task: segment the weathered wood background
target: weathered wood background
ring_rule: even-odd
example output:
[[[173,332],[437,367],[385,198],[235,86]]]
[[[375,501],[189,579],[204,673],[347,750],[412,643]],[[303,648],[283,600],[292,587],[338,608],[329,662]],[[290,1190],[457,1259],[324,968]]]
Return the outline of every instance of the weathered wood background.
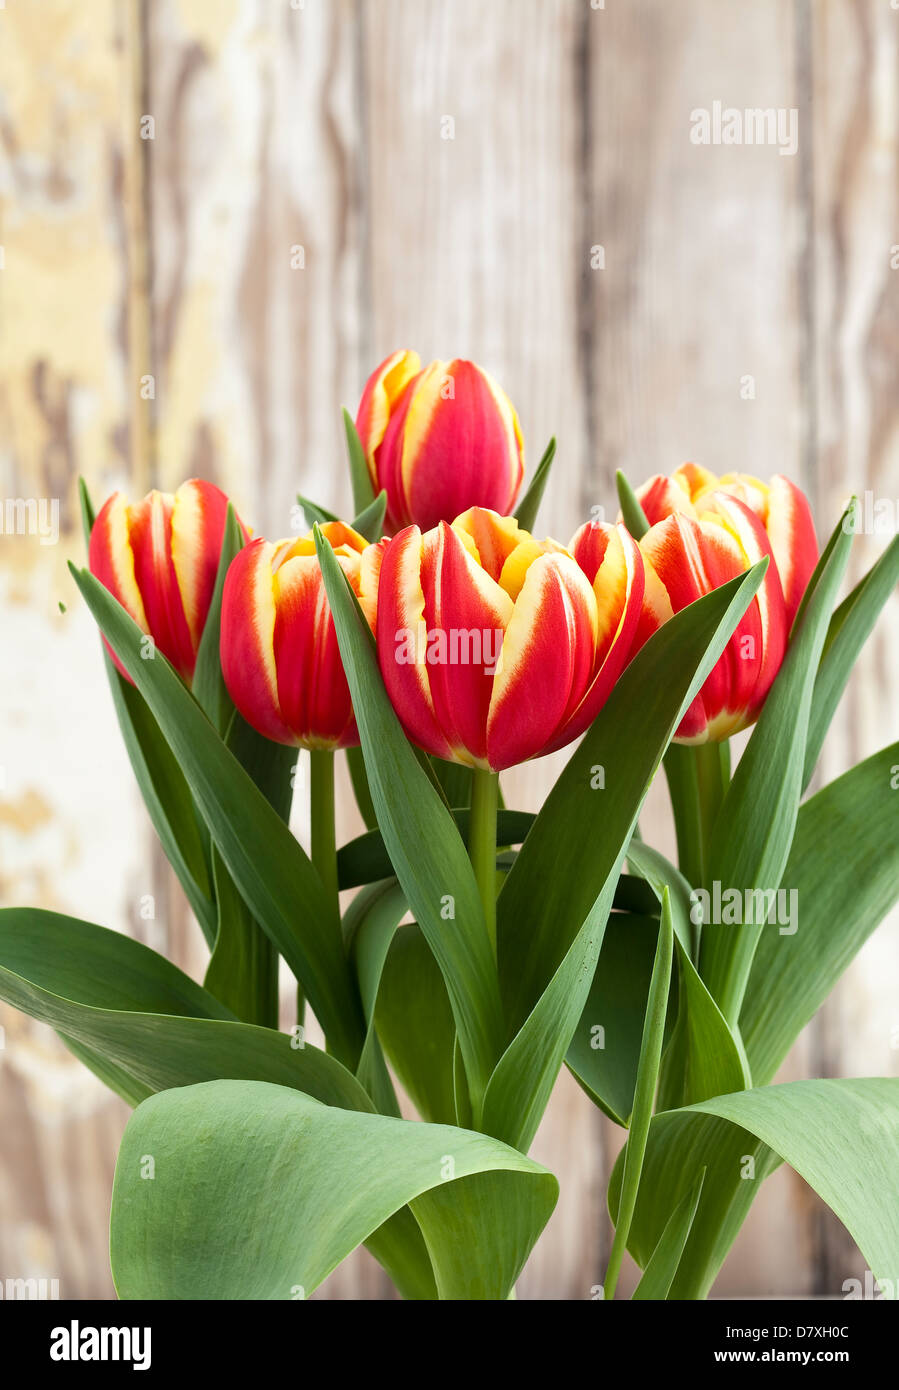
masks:
[[[716,470],[787,471],[810,490],[823,529],[852,486],[899,499],[898,269],[899,9],[885,0],[271,0],[10,0],[0,7],[2,194],[2,494],[61,498],[62,536],[55,548],[18,536],[0,538],[3,625],[0,874],[3,902],[43,904],[138,934],[196,973],[202,969],[200,942],[151,834],[119,744],[92,626],[64,569],[67,556],[82,557],[74,479],[82,471],[96,496],[122,485],[134,494],[199,473],[220,482],[262,531],[286,535],[296,487],[337,507],[348,504],[338,410],[356,401],[369,367],[398,345],[432,356],[472,355],[493,370],[519,406],[532,466],[553,431],[560,447],[544,528],[564,541],[595,504],[613,508],[613,469],[623,465],[635,480],[693,457]],[[62,1297],[110,1297],[106,1249],[108,1192],[125,1110],[41,1027],[4,1008],[5,1048],[0,1054],[0,1275],[58,1277]],[[602,1194],[619,1139],[570,1081],[562,1081],[534,1151],[562,1178],[562,1201],[520,1284],[521,1297],[587,1298],[600,1278],[609,1235]],[[720,1294],[833,1293],[862,1263],[853,1245],[799,1179],[784,1169],[768,1182],[716,1288]],[[872,940],[794,1053],[783,1075],[895,1074],[899,944],[894,920]],[[861,662],[829,740],[823,772],[830,777],[899,734],[899,606],[895,600]],[[689,139],[691,110],[714,103],[799,109],[799,153],[783,158],[774,147],[696,147]],[[318,1296],[385,1296],[385,1278],[363,1253],[344,1264]],[[551,779],[544,762],[507,778],[511,800],[536,808]],[[856,575],[883,543],[860,537],[853,560]],[[657,796],[649,827],[664,842],[664,796]],[[138,918],[143,894],[156,896],[156,922]]]

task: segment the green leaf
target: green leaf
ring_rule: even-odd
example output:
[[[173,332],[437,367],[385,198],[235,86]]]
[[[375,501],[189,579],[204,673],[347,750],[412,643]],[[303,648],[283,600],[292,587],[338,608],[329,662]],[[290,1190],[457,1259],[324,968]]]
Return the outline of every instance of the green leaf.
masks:
[[[566,1056],[566,1064],[586,1093],[616,1123],[627,1128],[632,1110],[642,1032],[659,931],[659,918],[613,912],[609,917],[590,991]]]
[[[624,1155],[616,1224],[605,1284],[604,1298],[613,1298],[640,1186],[644,1158],[658,1082],[671,976],[674,940],[668,887],[663,890],[659,934],[648,998],[640,1051],[629,1136]]]
[[[354,1067],[364,1039],[364,1021],[355,983],[342,949],[336,913],[313,866],[280,817],[220,738],[165,658],[158,653],[153,661],[140,660],[140,629],[106,589],[86,571],[72,571],[88,605],[164,733],[172,753],[189,779],[190,787],[225,864],[253,914],[293,970],[327,1036],[331,1052]]]
[[[754,1076],[759,1083],[771,1080],[799,1033],[823,1003],[855,955],[899,897],[899,838],[891,828],[895,826],[899,764],[899,743],[891,744],[829,784],[802,806],[783,882],[786,891],[793,891],[798,909],[798,931],[782,935],[778,924],[765,925],[755,957],[741,1017],[743,1035]]]
[[[600,714],[572,756],[531,829],[498,897],[499,963],[508,1017],[517,1031],[490,1080],[483,1128],[525,1150],[533,1137],[586,1002],[618,882],[621,865],[647,791],[680,718],[715,663],[761,581],[766,562],[685,609],[656,633],[628,666]],[[606,791],[595,789],[594,775],[597,765],[605,770]]]
[[[846,567],[852,536],[841,531],[764,705],[755,728],[739,762],[720,812],[711,848],[710,882],[719,882],[723,891],[774,891],[780,885],[796,823],[802,790],[804,755],[815,677],[836,596]],[[736,928],[721,924],[703,924],[699,971],[728,1021],[737,1021],[762,926],[744,922]]]
[[[344,933],[354,961],[368,1029],[356,1074],[374,1101],[379,1112],[399,1116],[400,1111],[380,1049],[374,1023],[375,1010],[385,962],[396,930],[407,909],[405,896],[394,878],[366,886],[354,899],[344,918]]]
[[[474,875],[456,825],[404,734],[384,688],[370,631],[330,546],[317,531],[316,544],[360,736],[373,803],[394,872],[440,966],[452,1004],[477,1123],[486,1083],[502,1047],[503,1025],[496,971]]]
[[[357,807],[368,830],[375,830],[378,826],[365,769],[364,760],[360,747],[356,746],[346,749],[346,758]]]
[[[514,514],[518,524],[525,530],[532,533],[550,473],[557,446],[555,437],[552,437],[548,444],[524,495],[520,500]]]
[[[305,1091],[325,1103],[371,1110],[371,1103],[357,1080],[334,1059],[308,1044],[300,1048],[289,1035],[236,1022],[226,1007],[160,955],[128,937],[87,922],[39,909],[7,909],[0,911],[0,998],[61,1032],[67,1044],[93,1068],[95,1057],[109,1069],[97,1073],[121,1094],[127,1077],[133,1082],[132,1095],[224,1077],[266,1080]]]
[[[642,842],[632,842],[628,852],[629,865],[646,876],[660,902],[666,889],[670,894],[680,984],[678,1021],[666,1053],[661,1092],[666,1104],[683,1105],[748,1087],[752,1083],[739,1030],[731,1029],[695,968],[690,951],[692,900],[690,886],[681,874],[661,854]]]
[[[192,689],[195,698],[217,730],[223,736],[234,715],[234,706],[228,693],[221,670],[220,648],[222,594],[227,571],[235,557],[243,547],[244,537],[233,505],[229,503],[227,511],[216,581],[209,610],[198,650]]]
[[[855,662],[874,626],[878,616],[899,582],[899,536],[895,536],[875,565],[833,613],[819,666],[812,700],[803,776],[803,787],[807,786],[813,774],[824,739]]]
[[[122,737],[147,810],[167,858],[175,871],[209,946],[213,947],[217,929],[217,913],[210,865],[207,861],[200,821],[187,781],[142,694],[121,676],[109,659],[105,656],[108,677]]]
[[[375,500],[375,496],[370,473],[361,441],[354,422],[348,411],[344,408],[343,417],[347,447],[354,507],[357,515],[363,514]]]
[[[640,502],[622,470],[617,470],[616,475],[616,483],[623,520],[626,527],[633,537],[638,540],[650,529],[648,520]]]
[[[352,523],[352,528],[372,543],[379,541],[383,534],[384,524],[387,502],[387,496],[386,491],[382,489],[370,504],[363,509],[356,517]]]
[[[351,888],[393,875],[393,867],[382,833],[375,829],[345,844],[338,852],[338,874],[341,889]],[[533,813],[504,810],[499,810],[497,818],[497,844],[506,846],[522,843],[535,819]],[[461,839],[467,840],[469,825],[469,812],[466,807],[452,812]]]
[[[455,1025],[446,986],[432,953],[417,924],[400,927],[393,938],[381,978],[375,1016],[378,1033],[391,1064],[403,1087],[423,1120],[441,1123],[453,1123],[457,1120],[454,1080]]]
[[[532,1161],[489,1138],[463,1130],[334,1109],[286,1088],[257,1083],[223,1081],[152,1096],[132,1115],[120,1149],[113,1192],[110,1249],[114,1281],[120,1298],[253,1300],[307,1298],[336,1266],[390,1217],[410,1204],[432,1261],[437,1293],[444,1299],[505,1299],[555,1204],[558,1187],[554,1177]],[[144,1180],[147,1154],[154,1159],[154,1180]]]
[[[436,776],[442,788],[448,805],[452,808],[470,808],[472,793],[473,769],[460,764],[431,755],[430,762]]]
[[[278,954],[272,942],[258,924],[231,877],[217,849],[213,848],[212,853],[218,911],[218,926],[215,944],[204,981],[205,987],[223,1001],[241,1021],[277,1028],[279,1011],[278,988]],[[288,822],[292,798],[291,770],[297,756],[296,749],[276,744],[262,737],[234,711],[225,744],[250,775],[284,822]]]
[[[634,1301],[661,1300],[667,1298],[695,1217],[706,1172],[704,1167],[691,1188],[676,1207],[665,1227],[642,1276],[632,1296]]]
[[[338,517],[332,512],[297,492],[297,501],[304,513],[306,523],[310,528],[316,524],[339,521]]]
[[[669,1295],[675,1299],[705,1298],[764,1177],[783,1159],[816,1191],[846,1226],[876,1278],[891,1281],[893,1297],[899,1260],[899,1174],[895,1160],[899,1138],[899,1078],[801,1081],[763,1087],[711,1099],[694,1106],[657,1115],[652,1122],[644,1172],[629,1247],[640,1265],[648,1263],[675,1205],[680,1202],[702,1166],[708,1169],[689,1238]],[[610,1187],[610,1208],[614,1213],[620,1181],[620,1167],[616,1167]],[[750,1175],[749,1157],[755,1161],[755,1177]]]

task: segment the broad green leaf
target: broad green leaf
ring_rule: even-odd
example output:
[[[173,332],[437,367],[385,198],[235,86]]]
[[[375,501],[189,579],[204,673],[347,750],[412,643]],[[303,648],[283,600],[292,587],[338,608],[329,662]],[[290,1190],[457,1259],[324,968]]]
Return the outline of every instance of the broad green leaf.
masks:
[[[549,442],[523,497],[519,501],[514,513],[516,519],[521,527],[525,530],[533,532],[538,512],[549,477],[557,446],[555,436]]]
[[[334,1059],[308,1044],[300,1047],[292,1036],[236,1022],[227,1008],[163,957],[126,936],[80,920],[37,909],[0,910],[0,997],[29,1015],[53,1026],[78,1047],[99,1055],[110,1066],[110,1076],[97,1073],[110,1084],[130,1076],[138,1089],[155,1091],[223,1077],[267,1080],[306,1091],[325,1103],[371,1110],[371,1103],[357,1080]]]
[[[120,1298],[253,1300],[307,1298],[340,1262],[389,1218],[409,1204],[430,1252],[438,1295],[445,1299],[505,1299],[555,1204],[558,1184],[545,1169],[489,1137],[459,1129],[339,1110],[282,1087],[258,1083],[223,1081],[171,1091],[149,1098],[133,1113],[120,1148],[113,1191],[110,1250],[114,1281]],[[154,1157],[154,1180],[144,1180],[145,1154]]]
[[[643,801],[668,742],[687,707],[717,659],[762,579],[765,562],[684,610],[663,626],[634,658],[550,793],[505,881],[498,900],[499,961],[509,1020],[518,1029],[490,1080],[483,1128],[525,1150],[532,1140],[587,999],[624,858]],[[595,767],[604,768],[607,791],[596,788]]]
[[[818,669],[813,695],[804,765],[803,786],[807,786],[813,774],[824,739],[855,662],[873,628],[879,614],[899,582],[899,536],[896,536],[875,564],[833,614]]]
[[[345,844],[338,852],[338,874],[341,889],[351,888],[393,875],[393,867],[382,833],[375,829]],[[497,817],[497,845],[521,845],[536,817],[532,813],[504,810],[499,810]],[[469,825],[469,812],[467,807],[452,811],[453,818],[463,841],[467,840]]]
[[[278,954],[272,942],[259,925],[234,883],[217,849],[213,847],[212,854],[218,912],[218,926],[215,944],[204,981],[205,987],[223,1001],[241,1021],[278,1028]],[[291,772],[298,751],[263,738],[234,711],[225,743],[260,789],[285,823],[289,818],[292,796]]]
[[[790,856],[782,881],[786,892],[795,892],[798,909],[798,930],[784,935],[776,923],[764,927],[754,961],[741,1018],[743,1037],[757,1084],[771,1080],[793,1042],[824,1001],[855,955],[899,897],[899,838],[895,831],[899,790],[899,742],[870,757],[822,789],[801,807]]]
[[[616,1123],[627,1128],[632,1110],[643,1025],[659,930],[659,918],[613,912],[609,917],[588,998],[566,1054],[566,1064],[586,1093]]]
[[[443,789],[447,802],[451,808],[467,808],[471,804],[473,769],[432,755],[430,761],[433,769]]]
[[[354,507],[357,515],[365,512],[375,500],[374,491],[369,470],[364,451],[353,420],[348,411],[343,409],[343,419],[346,438]]]
[[[362,510],[355,518],[351,527],[373,544],[382,538],[387,501],[386,491],[381,490],[371,503]]]
[[[373,803],[394,872],[440,966],[450,997],[477,1122],[487,1080],[501,1051],[504,1032],[496,970],[473,871],[452,817],[406,738],[384,688],[370,631],[330,546],[317,531],[316,544],[358,726]]]
[[[381,978],[375,1015],[378,1034],[393,1069],[423,1120],[441,1123],[456,1123],[456,1105],[454,1083],[455,1024],[444,981],[431,951],[418,925],[400,926],[393,938]]]
[[[658,939],[648,997],[640,1050],[629,1135],[624,1154],[614,1236],[605,1285],[604,1298],[613,1298],[636,1203],[658,1082],[671,977],[674,943],[669,890],[663,889]]]
[[[192,689],[195,698],[222,737],[233,718],[234,706],[228,693],[221,670],[220,649],[222,597],[226,574],[232,561],[243,547],[244,537],[233,506],[229,503],[227,513],[214,591],[198,650]]]
[[[711,848],[710,883],[719,882],[723,891],[776,891],[781,881],[795,827],[803,783],[804,753],[816,673],[835,601],[847,562],[852,536],[840,531],[799,627],[792,638],[779,673],[767,697],[757,723],[737,767],[720,812]],[[744,922],[736,928],[723,924],[703,924],[699,971],[728,1021],[737,1021],[762,927]]]
[[[721,1096],[684,1109],[657,1115],[652,1123],[644,1173],[631,1233],[630,1249],[641,1266],[648,1262],[670,1216],[704,1165],[707,1171],[693,1225],[669,1295],[673,1298],[703,1298],[707,1294],[761,1182],[782,1158],[810,1185],[844,1223],[876,1278],[887,1280],[895,1298],[899,1251],[899,1171],[895,1162],[899,1141],[899,1078],[799,1081]],[[621,1171],[617,1167],[610,1188],[610,1209],[615,1211]],[[755,1176],[751,1175],[750,1157],[755,1160]]]
[[[666,1299],[678,1267],[696,1212],[706,1171],[702,1169],[692,1187],[686,1194],[675,1209],[666,1225],[632,1297],[634,1301]]]
[[[140,629],[106,589],[87,572],[73,569],[73,575],[91,611],[147,703],[185,775],[224,862],[253,914],[293,970],[326,1034],[331,1052],[354,1067],[364,1039],[364,1021],[357,990],[342,949],[338,917],[313,866],[280,817],[225,745],[164,656],[145,661],[140,658]]]

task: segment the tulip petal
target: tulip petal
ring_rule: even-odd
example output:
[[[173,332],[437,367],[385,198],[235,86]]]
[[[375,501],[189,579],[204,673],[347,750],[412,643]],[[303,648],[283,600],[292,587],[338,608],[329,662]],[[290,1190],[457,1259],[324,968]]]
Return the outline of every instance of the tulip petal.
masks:
[[[507,627],[500,665],[495,679],[487,725],[487,745],[490,766],[497,772],[542,753],[581,703],[593,677],[597,626],[597,607],[593,590],[574,558],[562,555],[542,555],[530,566]]]
[[[791,627],[811,576],[817,563],[819,550],[812,513],[806,495],[784,475],[775,475],[771,481],[769,492],[767,529],[772,551],[781,581],[785,601],[787,626]]]
[[[394,407],[411,379],[419,373],[421,364],[417,352],[405,350],[396,352],[387,357],[370,376],[363,392],[356,418],[356,428],[363,446],[373,484],[377,483],[375,455],[383,439]]]
[[[273,580],[274,614],[273,650],[281,718],[303,746],[324,749],[342,747],[358,742],[348,684],[342,667],[337,638],[317,557],[291,554],[275,570]],[[358,559],[338,554],[338,561],[352,582],[358,578]]]
[[[223,677],[232,700],[244,718],[258,731],[275,742],[295,744],[295,736],[282,717],[274,652],[275,608],[272,565],[276,552],[274,545],[259,537],[239,552],[228,569],[223,590],[220,651]]]
[[[169,659],[185,680],[192,679],[196,654],[185,612],[172,555],[172,520],[174,497],[155,490],[130,509],[130,537],[134,560],[136,580],[142,596],[148,624],[156,646]]]
[[[382,475],[382,483],[391,495],[391,482],[405,502],[406,514],[427,529],[475,504],[504,514],[509,510],[520,487],[523,471],[523,447],[516,413],[497,385],[474,363],[458,360],[448,363],[435,361],[421,374],[410,391],[404,420],[396,422],[402,433],[402,456],[393,461],[393,474]],[[418,466],[426,455],[426,466]]]
[[[411,526],[402,531],[387,544],[380,567],[377,604],[377,646],[381,671],[389,697],[409,737],[428,752],[447,759],[453,758],[453,751],[435,719],[426,663],[427,627],[424,616],[425,600],[421,580],[423,541],[419,527]]]
[[[194,651],[198,649],[213,595],[228,507],[228,498],[216,485],[200,480],[193,479],[181,485],[174,495],[171,518],[171,547],[172,561]],[[246,529],[241,527],[246,538]]]
[[[450,524],[443,522],[423,538],[421,581],[425,602],[424,615],[428,630],[428,680],[436,719],[454,751],[455,759],[487,765],[487,717],[505,630],[514,610],[511,598],[474,559]]]

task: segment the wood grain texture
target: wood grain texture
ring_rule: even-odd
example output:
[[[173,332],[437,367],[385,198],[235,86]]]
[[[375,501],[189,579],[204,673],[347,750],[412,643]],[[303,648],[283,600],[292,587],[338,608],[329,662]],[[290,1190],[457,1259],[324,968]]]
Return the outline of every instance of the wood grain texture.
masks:
[[[718,471],[787,472],[810,490],[823,531],[853,485],[899,502],[897,231],[897,15],[881,0],[630,0],[597,8],[574,0],[237,0],[50,0],[0,10],[2,205],[0,468],[5,495],[60,498],[61,544],[0,537],[6,663],[1,683],[0,869],[3,901],[57,907],[137,934],[201,977],[203,943],[150,831],[117,740],[91,622],[73,598],[63,560],[81,554],[73,487],[80,470],[98,496],[120,485],[135,494],[200,473],[222,484],[259,531],[279,537],[299,528],[295,491],[348,510],[339,406],[354,407],[368,369],[399,345],[430,357],[474,356],[494,373],[520,408],[529,470],[554,432],[560,449],[538,529],[565,541],[595,506],[614,514],[614,469],[639,479],[692,458]],[[125,1113],[41,1026],[0,1008],[0,1274],[59,1277],[63,1297],[111,1297],[105,1245],[111,1172]],[[533,1150],[562,1179],[561,1203],[518,1286],[521,1298],[591,1298],[609,1248],[604,1186],[621,1138],[567,1076],[559,1085]],[[768,1182],[715,1291],[722,1294],[837,1293],[860,1259],[842,1230],[796,1177],[783,1169]],[[789,1059],[782,1075],[897,1073],[897,921],[872,940]],[[819,775],[826,780],[899,734],[898,597],[865,652],[834,725]],[[693,145],[691,111],[714,103],[799,110],[799,151]],[[319,1298],[389,1297],[389,1281],[363,1251],[326,1281]],[[537,809],[565,754],[516,770],[504,780],[510,803]],[[646,835],[671,850],[666,794],[656,786],[643,819]],[[856,578],[882,548],[883,538],[859,536],[852,563]],[[360,827],[341,771],[341,836]],[[305,840],[308,821],[299,797],[292,824]],[[137,905],[149,893],[157,910],[148,922]]]

